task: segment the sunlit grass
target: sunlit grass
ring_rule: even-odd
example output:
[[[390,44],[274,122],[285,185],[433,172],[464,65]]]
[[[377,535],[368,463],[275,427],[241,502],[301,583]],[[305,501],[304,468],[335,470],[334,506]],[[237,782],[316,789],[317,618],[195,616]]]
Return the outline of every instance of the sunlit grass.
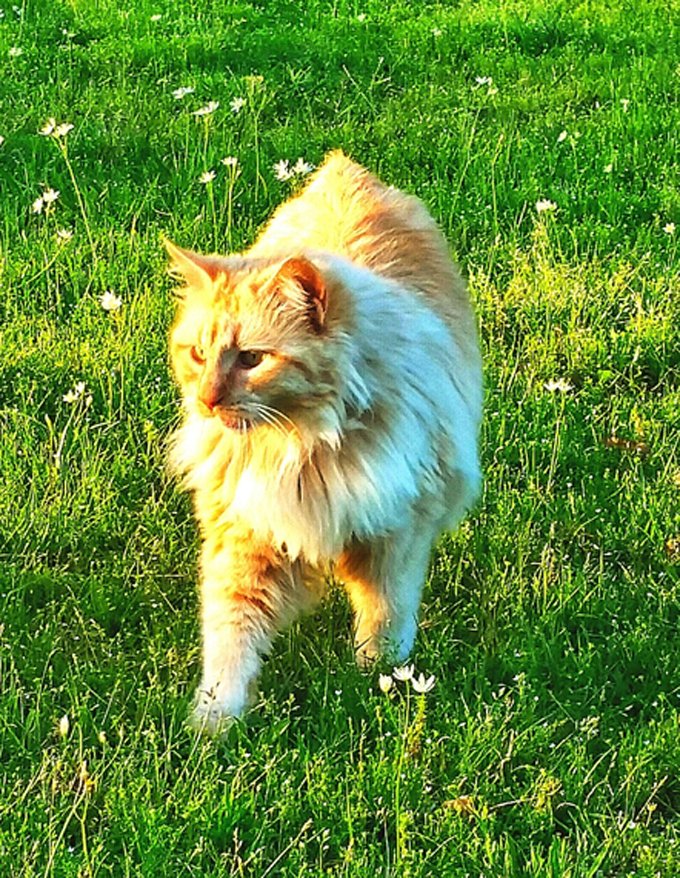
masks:
[[[380,876],[676,876],[680,859],[678,575],[680,528],[680,324],[677,10],[667,4],[465,3],[257,3],[26,2],[0,16],[0,719],[0,875]],[[184,720],[199,668],[195,575],[197,539],[188,501],[165,476],[165,439],[177,419],[177,397],[169,379],[165,336],[173,307],[160,236],[203,250],[246,247],[271,211],[333,147],[341,147],[390,182],[421,196],[441,223],[468,278],[479,316],[485,362],[484,497],[459,532],[443,539],[433,562],[414,661],[416,689],[384,667],[365,677],[353,666],[348,605],[335,587],[322,610],[280,638],[261,678],[261,699],[248,720],[219,745],[189,734]]]

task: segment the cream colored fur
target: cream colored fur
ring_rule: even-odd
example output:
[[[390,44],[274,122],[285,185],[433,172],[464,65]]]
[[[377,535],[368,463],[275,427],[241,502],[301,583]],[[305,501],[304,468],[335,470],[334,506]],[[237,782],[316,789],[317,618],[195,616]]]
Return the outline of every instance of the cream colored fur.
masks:
[[[172,462],[193,494],[203,537],[201,585],[204,668],[194,713],[195,725],[217,733],[227,718],[242,715],[272,636],[317,596],[325,573],[332,569],[344,582],[355,610],[357,655],[362,664],[385,651],[397,661],[407,657],[414,641],[421,593],[433,544],[443,529],[454,527],[474,500],[480,485],[477,445],[482,396],[480,362],[474,322],[465,286],[451,261],[443,237],[419,200],[384,185],[342,154],[332,154],[299,196],[280,207],[254,246],[246,254],[207,258],[168,245],[174,269],[186,282],[171,338],[172,361],[184,400],[185,420],[173,439]]]

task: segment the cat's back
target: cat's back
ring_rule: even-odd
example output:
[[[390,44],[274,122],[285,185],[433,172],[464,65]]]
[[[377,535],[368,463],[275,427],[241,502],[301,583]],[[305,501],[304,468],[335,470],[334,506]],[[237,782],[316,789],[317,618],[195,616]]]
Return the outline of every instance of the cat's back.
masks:
[[[323,250],[344,256],[381,274],[397,275],[401,271],[410,271],[419,254],[403,252],[403,245],[414,244],[417,237],[429,235],[438,242],[442,235],[420,201],[384,184],[375,176],[339,151],[331,152],[303,190],[278,208],[250,254],[260,256],[277,256],[285,249]]]
[[[474,357],[477,349],[476,330],[465,284],[452,261],[445,238],[421,201],[383,182],[338,150],[329,154],[302,192],[279,207],[249,254],[255,257],[277,258],[307,251],[325,251],[342,256],[423,295],[449,326],[463,351]]]

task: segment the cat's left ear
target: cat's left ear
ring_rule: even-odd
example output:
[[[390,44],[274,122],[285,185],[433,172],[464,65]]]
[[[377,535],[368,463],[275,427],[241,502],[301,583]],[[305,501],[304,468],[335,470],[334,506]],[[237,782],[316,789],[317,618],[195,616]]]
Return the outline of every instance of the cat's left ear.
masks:
[[[220,257],[203,255],[178,247],[165,238],[164,243],[171,260],[170,273],[182,278],[186,281],[188,287],[195,290],[208,290],[219,273],[224,271],[223,261]]]
[[[283,264],[276,275],[275,284],[286,293],[294,303],[303,305],[307,315],[315,331],[321,332],[325,323],[328,301],[328,292],[326,282],[320,270],[310,261],[303,257],[296,257],[288,260]]]

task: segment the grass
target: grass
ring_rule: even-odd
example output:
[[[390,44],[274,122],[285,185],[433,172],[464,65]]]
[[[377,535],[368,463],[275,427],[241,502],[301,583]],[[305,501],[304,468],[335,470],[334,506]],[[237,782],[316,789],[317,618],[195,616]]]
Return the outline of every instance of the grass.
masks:
[[[678,633],[680,358],[679,184],[678,3],[578,2],[286,2],[26,1],[0,18],[0,289],[0,874],[11,876],[569,876],[677,876],[680,860],[680,685]],[[319,163],[326,149],[339,146],[397,186],[420,194],[440,222],[469,280],[480,320],[487,386],[483,439],[485,496],[459,532],[443,539],[434,559],[414,661],[437,679],[434,690],[421,697],[400,683],[388,697],[353,667],[348,608],[340,590],[332,590],[323,610],[281,637],[263,675],[260,702],[245,725],[217,744],[192,736],[183,723],[200,668],[194,587],[197,541],[188,501],[164,475],[164,440],[177,420],[177,396],[168,376],[165,334],[173,310],[160,234],[203,250],[244,247],[294,184],[277,181],[271,167],[282,158]],[[50,116],[75,126],[61,141],[37,133]],[[61,193],[50,209],[33,215],[30,205],[50,186]],[[99,299],[108,289],[123,300],[119,312],[104,312]],[[191,115],[212,99],[221,104],[210,116]],[[80,381],[86,387],[74,403],[62,399]],[[237,155],[239,176],[219,163]],[[538,214],[534,205],[545,198],[557,207]],[[196,90],[179,100],[171,92],[182,85]],[[209,185],[197,179],[210,168],[218,175]],[[549,391],[545,385],[559,379],[570,389]]]

